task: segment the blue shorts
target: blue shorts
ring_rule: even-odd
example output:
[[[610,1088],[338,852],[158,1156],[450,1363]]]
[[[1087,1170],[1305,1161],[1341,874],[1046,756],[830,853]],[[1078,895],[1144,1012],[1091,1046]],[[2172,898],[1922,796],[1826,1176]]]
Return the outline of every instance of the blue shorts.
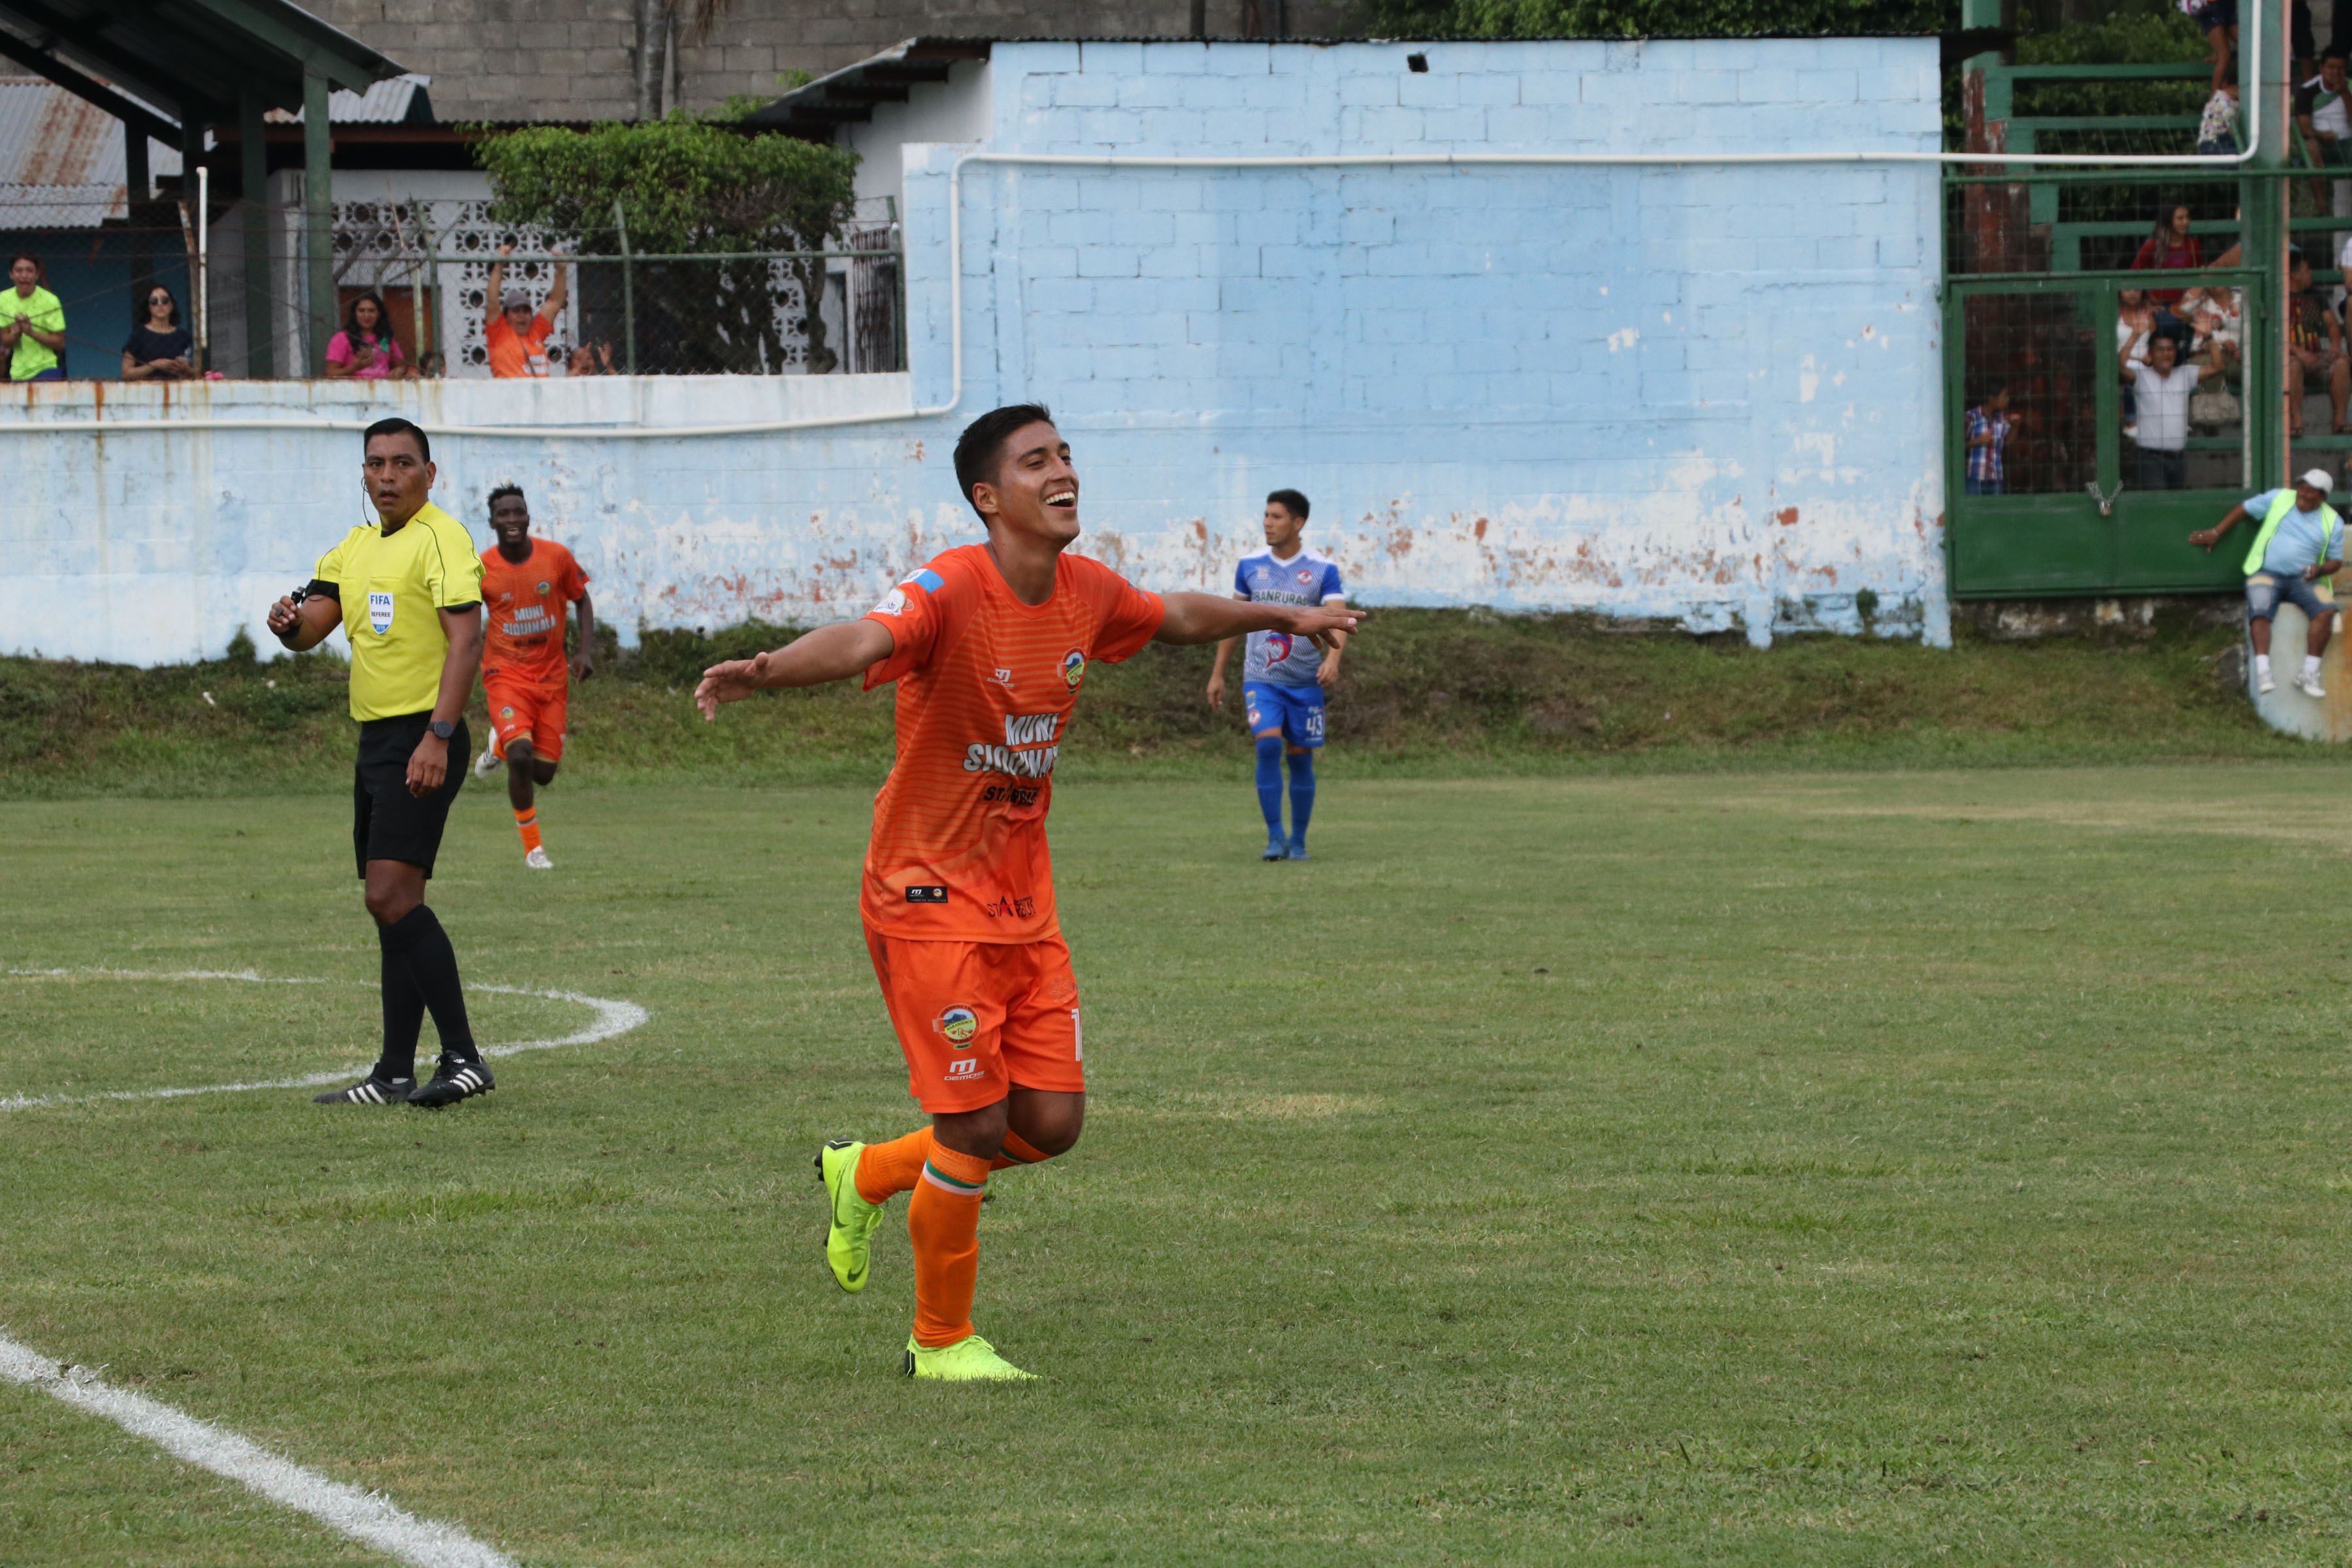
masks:
[[[2272,619],[2281,600],[2301,608],[2308,619],[2315,621],[2334,614],[2338,606],[2321,598],[2313,584],[2305,581],[2299,573],[2259,572],[2249,577],[2246,588],[2249,621]]]
[[[1322,748],[1325,739],[1325,700],[1320,683],[1297,686],[1250,681],[1243,686],[1249,729],[1255,736],[1278,723],[1287,744],[1311,749]]]

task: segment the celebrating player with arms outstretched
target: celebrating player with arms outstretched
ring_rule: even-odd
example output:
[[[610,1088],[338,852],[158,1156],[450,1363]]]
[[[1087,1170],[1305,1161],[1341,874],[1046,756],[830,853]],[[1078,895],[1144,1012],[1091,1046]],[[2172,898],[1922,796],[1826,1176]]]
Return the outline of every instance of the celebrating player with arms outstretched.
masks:
[[[762,689],[809,686],[863,674],[867,687],[898,680],[896,762],[877,802],[860,902],[869,952],[909,1070],[909,1088],[933,1125],[880,1145],[835,1140],[816,1158],[831,1205],[827,1258],[845,1290],[865,1288],[871,1237],[891,1195],[909,1190],[917,1309],[903,1370],[917,1377],[959,1380],[1024,1378],[971,1329],[979,1212],[991,1170],[1042,1161],[1072,1149],[1082,1129],[1084,1085],[1078,995],[1057,920],[1045,826],[1060,741],[1090,663],[1125,660],[1150,641],[1198,645],[1265,627],[1318,640],[1357,625],[1347,609],[1244,604],[1198,594],[1148,595],[1094,561],[1064,553],[1078,534],[1078,480],[1045,408],[1024,404],[985,414],[964,431],[953,457],[959,485],[987,529],[987,542],[949,551],[908,576],[863,619],[824,626],[774,652],[711,667],[695,694],[705,715]]]

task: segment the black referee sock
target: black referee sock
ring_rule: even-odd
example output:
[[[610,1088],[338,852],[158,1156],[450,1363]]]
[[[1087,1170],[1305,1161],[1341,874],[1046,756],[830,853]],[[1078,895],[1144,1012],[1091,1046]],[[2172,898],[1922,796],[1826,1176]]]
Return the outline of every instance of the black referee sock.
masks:
[[[415,986],[433,1017],[443,1052],[464,1061],[480,1061],[467,1020],[457,963],[451,942],[431,910],[421,903],[383,931],[388,950],[406,961]]]
[[[377,926],[381,953],[381,988],[383,1030],[383,1052],[372,1076],[387,1080],[413,1078],[416,1047],[425,1010],[425,997],[415,980],[406,958],[396,950],[390,928]]]

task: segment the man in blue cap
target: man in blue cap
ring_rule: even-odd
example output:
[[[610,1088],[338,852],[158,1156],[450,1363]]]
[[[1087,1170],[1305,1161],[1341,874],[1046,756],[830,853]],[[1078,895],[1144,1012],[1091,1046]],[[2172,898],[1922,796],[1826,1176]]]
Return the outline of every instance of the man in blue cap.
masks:
[[[2258,531],[2244,562],[2251,635],[2255,648],[2258,691],[2265,695],[2275,689],[2270,656],[2273,616],[2281,600],[2296,605],[2308,617],[2305,658],[2295,688],[2314,700],[2326,697],[2320,678],[2321,658],[2329,640],[2336,606],[2322,596],[2317,581],[2333,576],[2342,566],[2343,520],[2326,502],[2333,478],[2324,469],[2315,468],[2301,476],[2292,489],[2282,488],[2251,497],[2232,508],[2215,528],[2192,532],[2189,542],[2210,552],[2239,521],[2258,519]]]

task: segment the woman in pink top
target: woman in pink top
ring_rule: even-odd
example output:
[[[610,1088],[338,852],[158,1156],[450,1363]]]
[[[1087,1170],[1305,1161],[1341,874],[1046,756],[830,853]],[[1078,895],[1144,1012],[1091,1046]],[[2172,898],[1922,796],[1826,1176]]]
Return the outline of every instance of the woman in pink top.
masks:
[[[2175,205],[2155,226],[2151,237],[2140,247],[2132,264],[2132,269],[2193,269],[2205,265],[2200,241],[2190,233],[2191,215],[2187,205]],[[2161,312],[2171,313],[2185,289],[2150,289],[2147,297]]]
[[[380,298],[372,293],[360,296],[351,302],[343,329],[331,339],[326,354],[326,375],[331,379],[397,379],[407,374],[401,348],[389,329],[385,310]]]

